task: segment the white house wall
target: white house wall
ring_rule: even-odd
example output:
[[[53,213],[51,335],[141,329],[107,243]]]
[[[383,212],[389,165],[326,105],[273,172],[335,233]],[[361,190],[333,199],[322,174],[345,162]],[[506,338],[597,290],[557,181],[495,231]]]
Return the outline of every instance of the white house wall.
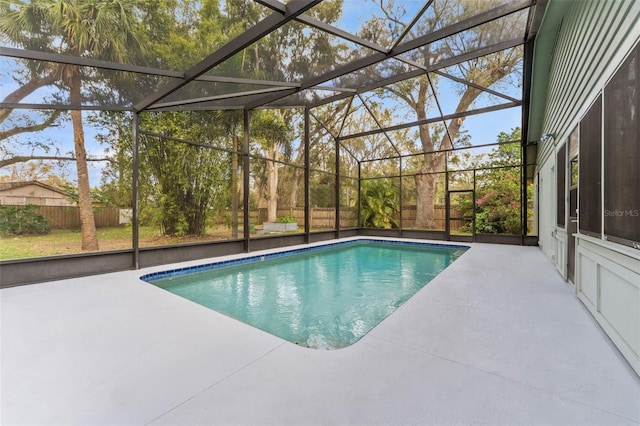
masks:
[[[602,245],[602,241],[586,236],[577,239],[576,255],[577,259],[577,281],[576,290],[579,298],[592,313],[622,353],[630,362],[636,371],[640,371],[639,353],[640,339],[640,257],[630,249],[609,243],[609,247]]]
[[[542,133],[550,134],[555,136],[539,144],[538,173],[540,207],[538,211],[540,245],[543,251],[556,266],[562,276],[566,277],[567,233],[562,229],[556,228],[556,166],[556,154],[561,145],[567,142],[570,133],[578,124],[618,67],[640,39],[640,1],[576,1],[566,10],[558,36],[551,64]],[[588,237],[577,233],[576,237],[575,276],[576,294],[593,315],[635,370],[640,374],[640,250],[626,247],[597,238]]]
[[[34,184],[29,184],[21,186],[7,189],[0,192],[0,204],[7,205],[17,205],[21,206],[29,204],[43,206],[74,206],[75,204],[67,199],[62,193]]]

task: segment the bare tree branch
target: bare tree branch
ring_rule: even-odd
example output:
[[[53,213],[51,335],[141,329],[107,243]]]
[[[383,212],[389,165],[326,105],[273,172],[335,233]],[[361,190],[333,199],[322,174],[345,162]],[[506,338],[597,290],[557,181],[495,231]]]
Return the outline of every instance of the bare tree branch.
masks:
[[[78,160],[74,157],[47,156],[15,156],[4,160],[0,160],[0,168],[8,166],[13,164],[36,160],[64,161],[74,161]],[[99,162],[103,161],[114,162],[114,159],[110,158],[86,158],[87,161]]]
[[[55,83],[56,79],[53,75],[50,75],[43,77],[32,75],[29,81],[7,95],[2,101],[6,103],[17,103],[38,89]],[[0,108],[0,123],[4,122],[14,109],[11,108]]]
[[[62,112],[61,110],[56,110],[44,121],[42,123],[30,126],[19,127],[15,127],[5,131],[0,132],[0,141],[1,141],[15,135],[25,133],[40,131],[45,129],[52,125]]]
[[[406,25],[404,23],[393,15],[391,11],[387,10],[383,3],[383,0],[379,0],[379,4],[378,5],[385,16],[386,20],[394,23],[402,28]]]

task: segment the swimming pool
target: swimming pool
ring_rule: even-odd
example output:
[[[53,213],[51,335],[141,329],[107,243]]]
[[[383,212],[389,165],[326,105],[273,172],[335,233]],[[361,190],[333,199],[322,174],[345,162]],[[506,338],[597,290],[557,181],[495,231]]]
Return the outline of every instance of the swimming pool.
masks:
[[[360,239],[220,262],[194,267],[148,274],[140,278],[161,288],[299,345],[314,348],[335,349],[349,346],[357,341],[401,305],[462,254],[468,247],[461,246],[365,239]]]

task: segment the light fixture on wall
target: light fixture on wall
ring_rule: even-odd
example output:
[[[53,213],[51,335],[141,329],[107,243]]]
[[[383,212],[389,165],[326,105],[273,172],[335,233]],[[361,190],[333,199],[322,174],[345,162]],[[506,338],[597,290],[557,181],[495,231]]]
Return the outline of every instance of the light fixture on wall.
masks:
[[[555,134],[549,133],[545,133],[541,135],[540,141],[544,143],[552,139],[555,139]]]

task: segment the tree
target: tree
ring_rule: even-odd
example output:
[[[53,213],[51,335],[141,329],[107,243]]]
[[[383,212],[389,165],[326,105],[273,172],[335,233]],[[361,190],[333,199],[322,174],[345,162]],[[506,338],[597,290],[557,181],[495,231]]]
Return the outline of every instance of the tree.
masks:
[[[436,139],[431,124],[419,125],[419,143],[417,152],[425,153],[416,158],[415,180],[417,209],[416,216],[416,227],[434,228],[434,195],[446,161],[443,151],[457,146],[457,140],[465,117],[451,119],[447,124],[447,131]],[[437,62],[443,57],[452,57],[500,41],[502,34],[513,32],[522,15],[506,18],[482,25],[447,38],[438,43],[429,44],[410,52],[408,58],[429,66]],[[521,49],[513,48],[470,60],[456,65],[456,71],[458,76],[476,85],[489,88],[494,87],[517,72],[522,61]],[[425,75],[388,86],[381,91],[383,95],[406,104],[414,111],[416,120],[426,120],[434,102],[432,90],[438,90],[438,78],[432,73],[429,78]],[[445,3],[434,2],[427,17],[419,21],[410,31],[410,37],[416,37],[460,20],[494,4],[479,0],[467,1],[453,0]],[[364,26],[363,36],[371,38],[371,32],[379,32],[378,38],[392,42],[394,36],[384,24],[388,20],[400,24],[400,14],[404,12],[403,8],[390,1],[378,3],[386,19],[375,17]],[[459,98],[454,113],[462,113],[468,110],[483,91],[472,85],[459,85]]]
[[[56,173],[54,166],[48,163],[45,163],[33,161],[29,161],[25,163],[15,164],[12,166],[10,175],[0,175],[0,182],[14,182],[37,181],[55,187],[61,188],[68,183],[68,181],[65,175]]]
[[[172,236],[203,235],[212,210],[224,210],[229,190],[220,186],[229,175],[227,156],[206,146],[212,145],[232,149],[222,138],[233,135],[234,153],[237,149],[242,116],[231,112],[198,113],[194,112],[140,113],[140,129],[181,139],[185,142],[142,135],[139,163],[140,171],[138,183],[140,224],[159,226],[163,234]],[[146,46],[135,58],[138,63],[166,69],[186,69],[211,53],[232,36],[221,29],[221,16],[218,0],[149,0],[136,3],[136,19],[144,30],[136,33],[137,44]],[[132,199],[133,161],[132,118],[130,114],[111,111],[102,111],[89,116],[90,120],[104,130],[96,138],[105,148],[112,161],[103,169],[100,194],[111,204],[130,208]],[[137,99],[157,88],[158,81],[152,76],[140,76],[134,86],[125,81],[117,82],[118,92],[113,95],[126,99]],[[203,86],[192,83],[176,95],[186,97],[211,95],[218,88],[213,84]],[[237,236],[237,203],[235,216],[234,236]],[[232,156],[232,161],[237,166],[237,156]],[[233,182],[235,173],[230,175]]]
[[[95,136],[96,140],[104,147],[106,156],[108,160],[102,169],[100,185],[100,193],[104,204],[125,208],[131,208],[132,204],[133,162],[132,156],[133,144],[132,114],[116,111],[100,111],[99,113],[89,115],[88,120],[102,131]],[[92,200],[97,192],[92,191]]]
[[[251,131],[252,139],[257,142],[267,161],[265,162],[266,184],[267,191],[266,195],[268,216],[266,221],[271,222],[277,222],[278,192],[278,180],[281,155],[284,154],[285,159],[290,158],[291,154],[292,129],[285,117],[287,111],[277,110],[261,110],[253,112],[251,123]]]
[[[62,119],[61,115],[62,111],[40,111],[30,114],[17,114],[15,111],[8,108],[0,108],[0,122],[6,130],[0,131],[0,156],[0,167],[4,167],[32,160],[73,160],[73,158],[64,157],[57,153],[57,155],[48,155],[50,148],[47,144],[40,141],[35,142],[26,139],[23,135],[42,131],[57,124]],[[5,97],[4,102],[9,102],[18,97],[15,93]],[[17,146],[9,146],[17,137],[21,137],[19,143],[12,144]],[[34,154],[36,150],[43,151],[46,155],[40,155]],[[25,148],[30,149],[32,153],[24,155]],[[18,84],[22,86],[26,83],[17,78]]]
[[[297,22],[290,22],[228,60],[219,67],[219,73],[256,79],[291,82],[297,82],[312,75],[318,75],[330,69],[335,64],[348,60],[344,43],[322,31]],[[258,198],[262,199],[264,194],[271,219],[275,218],[276,203],[295,208],[300,198],[300,191],[303,175],[301,167],[286,168],[283,174],[273,162],[267,162],[265,169],[255,167],[254,172],[264,171],[267,175],[258,177]],[[236,35],[265,17],[268,12],[254,3],[241,0],[228,0],[225,5],[222,25],[225,34]],[[291,111],[279,111],[272,114],[262,115],[259,111],[253,114],[256,118],[252,119],[252,126],[261,126],[263,129],[251,129],[251,135],[261,133],[267,127],[276,128],[281,115],[289,127],[287,131],[290,138],[296,134],[302,134],[302,129],[293,125],[293,117],[298,113]],[[341,17],[343,0],[326,0],[306,13],[328,24],[336,22]],[[302,166],[304,161],[304,144],[295,147],[292,140],[281,140],[275,144],[287,152],[292,163]],[[267,158],[273,159],[275,154],[272,144],[259,135],[260,140],[259,144],[263,147],[262,154]],[[264,121],[270,116],[276,121],[269,125]],[[311,134],[311,144],[315,142],[314,134]],[[311,92],[306,96],[314,96]]]
[[[243,117],[239,111],[216,111],[209,113],[198,112],[144,113],[140,114],[140,127],[147,131],[180,139],[186,142],[147,136],[141,137],[139,195],[141,223],[159,225],[163,234],[177,236],[188,235],[203,235],[206,231],[206,221],[213,210],[226,210],[230,197],[232,237],[237,237],[239,200],[238,175],[238,153],[242,147]],[[146,54],[141,60],[152,59],[152,66],[167,69],[187,69],[214,51],[246,28],[244,24],[258,20],[253,13],[254,6],[249,2],[228,1],[223,12],[217,0],[189,0],[179,1],[149,0],[138,4],[140,24],[145,30],[138,35],[139,42],[145,46]],[[132,145],[130,117],[116,112],[101,112],[95,120],[108,129],[98,140],[106,145],[110,156],[116,160],[103,169],[102,192],[119,205],[129,205],[131,196]],[[173,95],[184,99],[221,94],[219,85],[192,83]],[[232,58],[224,67],[239,65],[238,58]],[[153,77],[140,80],[142,84],[154,84]],[[224,154],[213,146],[231,151]]]
[[[497,138],[499,144],[483,158],[479,157],[475,158],[473,166],[477,168],[475,189],[476,187],[475,224],[477,233],[521,234],[521,166],[521,134],[520,127],[515,127],[510,133],[500,132]],[[461,206],[467,217],[473,213],[473,206],[468,203]]]
[[[134,1],[126,0],[101,1],[97,0],[40,0],[26,3],[16,0],[5,0],[1,7],[0,31],[15,44],[23,47],[55,52],[71,56],[92,56],[107,60],[124,62],[126,58],[136,54],[139,47],[135,36]],[[77,108],[83,104],[83,81],[100,79],[97,71],[86,71],[79,65],[40,63],[29,70],[30,81],[10,95],[20,100],[37,87],[56,84],[68,91],[70,105]],[[99,250],[92,208],[82,112],[78,109],[72,109],[70,113],[74,135],[73,139],[77,172],[79,205],[82,233],[82,250]],[[2,111],[7,115],[12,111]]]
[[[32,5],[26,5],[21,2],[2,0],[0,4],[0,36],[8,43],[31,50],[38,50],[48,45],[49,39],[40,26],[40,20]],[[11,70],[11,78],[18,83],[18,88],[4,95],[3,102],[8,103],[18,102],[43,87],[54,85],[58,82],[58,74],[54,71],[57,67],[35,61],[23,61],[23,67]],[[37,114],[16,114],[12,108],[0,108],[0,123],[4,123],[14,117],[12,126],[6,130],[0,131],[0,141],[4,141],[10,137],[26,133],[40,131],[56,123],[61,115],[61,111],[41,111]],[[7,156],[7,152],[3,152],[3,157]]]
[[[149,186],[148,199],[144,201],[145,213],[151,216],[153,221],[161,226],[163,234],[174,236],[195,235],[200,236],[205,234],[210,212],[220,210],[228,205],[229,195],[230,154],[213,148],[220,139],[220,131],[211,122],[211,112],[164,112],[144,114],[141,125],[147,128],[163,129],[163,134],[173,139],[166,139],[144,135],[141,139],[140,167],[142,179],[146,181],[145,185]]]
[[[314,109],[314,117],[319,117],[322,121],[322,125],[314,118],[310,119],[309,138],[309,156],[310,163],[314,168],[322,170],[335,171],[335,140],[330,135],[327,129],[331,129],[332,135],[337,135],[339,132],[338,124],[342,122],[341,117],[341,113],[348,104],[348,99],[324,105]],[[290,182],[291,182],[288,207],[295,208],[300,198],[300,190],[302,186],[303,172],[303,168],[294,168],[291,172]],[[302,142],[294,151],[293,163],[300,165],[304,165],[305,146]],[[323,202],[317,205],[326,207],[331,206],[335,207],[335,196],[329,201]],[[300,133],[304,132],[302,128],[295,130]],[[336,183],[332,183],[333,191],[335,191]],[[326,179],[321,179],[326,184]],[[316,197],[317,193],[312,195]]]
[[[243,181],[238,179],[239,159],[239,155],[241,144],[241,139],[243,128],[243,114],[238,111],[219,111],[215,113],[215,120],[221,127],[226,138],[231,140],[232,144],[231,149],[231,179],[230,183],[231,201],[231,220],[232,238],[238,238],[238,229],[239,223],[238,219],[241,189],[238,183]]]

